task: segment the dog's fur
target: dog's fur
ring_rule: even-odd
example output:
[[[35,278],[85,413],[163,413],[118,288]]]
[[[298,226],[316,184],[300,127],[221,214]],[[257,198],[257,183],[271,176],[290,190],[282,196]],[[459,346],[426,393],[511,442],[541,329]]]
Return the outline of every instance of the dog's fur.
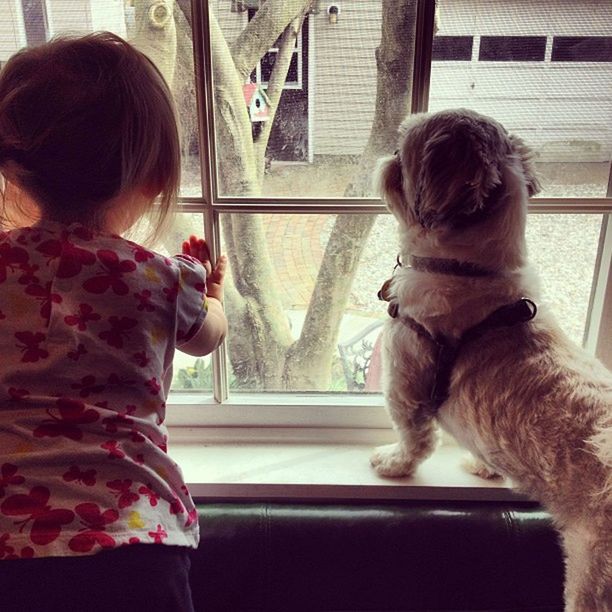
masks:
[[[473,472],[483,476],[504,475],[519,490],[546,505],[560,531],[566,555],[565,610],[599,612],[612,608],[612,374],[566,337],[539,298],[537,280],[526,262],[525,228],[528,198],[540,189],[524,144],[492,119],[464,109],[410,117],[401,127],[399,152],[380,161],[378,176],[379,192],[399,223],[402,261],[414,256],[441,258],[473,263],[495,273],[489,276],[468,277],[400,267],[392,279],[390,293],[399,306],[398,315],[385,323],[383,358],[385,399],[400,442],[375,450],[371,462],[380,475],[390,477],[410,475],[434,450],[436,421],[477,457]],[[442,334],[453,340],[502,305],[511,303],[525,296],[538,304],[538,313],[531,322],[487,331],[483,336],[464,345],[452,371],[449,398],[435,411],[428,400],[433,380],[434,354],[432,343],[405,323],[408,315],[433,335]]]

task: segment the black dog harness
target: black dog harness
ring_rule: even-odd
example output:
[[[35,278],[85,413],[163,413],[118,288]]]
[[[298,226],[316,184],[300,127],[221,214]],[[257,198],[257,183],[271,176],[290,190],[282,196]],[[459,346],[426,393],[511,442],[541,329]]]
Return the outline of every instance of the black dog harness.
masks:
[[[430,407],[435,411],[448,399],[451,375],[455,363],[462,348],[470,342],[479,338],[488,331],[505,327],[510,327],[531,321],[537,313],[537,306],[531,299],[522,298],[517,301],[500,307],[494,311],[479,323],[466,330],[456,341],[442,334],[433,335],[422,325],[408,315],[401,315],[401,320],[416,333],[434,346],[434,378],[430,393]],[[389,281],[386,282],[378,293],[378,298],[389,302],[388,313],[392,318],[398,318],[399,310],[398,302],[389,298],[388,293]],[[470,274],[467,268],[457,275],[474,276],[484,276],[482,269],[476,270],[474,274]],[[435,270],[447,274],[457,274],[457,270],[449,271]],[[398,259],[396,267],[402,265]]]

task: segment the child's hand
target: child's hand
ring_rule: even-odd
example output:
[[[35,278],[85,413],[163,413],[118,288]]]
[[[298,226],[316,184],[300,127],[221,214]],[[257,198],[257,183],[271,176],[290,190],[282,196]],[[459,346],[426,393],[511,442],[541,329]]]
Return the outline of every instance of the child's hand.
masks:
[[[196,258],[203,264],[206,270],[207,280],[207,296],[213,297],[219,300],[223,300],[223,283],[228,259],[224,256],[220,256],[217,261],[214,268],[212,266],[209,249],[205,240],[198,238],[192,234],[188,241],[184,241],[182,245],[182,253]]]

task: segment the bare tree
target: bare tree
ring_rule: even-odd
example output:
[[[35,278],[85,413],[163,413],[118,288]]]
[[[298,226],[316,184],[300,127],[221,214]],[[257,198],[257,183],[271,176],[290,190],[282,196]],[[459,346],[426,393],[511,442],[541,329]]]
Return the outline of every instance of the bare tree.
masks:
[[[338,215],[329,238],[300,336],[294,340],[281,302],[275,268],[266,244],[262,216],[255,214],[228,214],[223,218],[223,235],[231,266],[233,282],[228,283],[226,298],[231,331],[229,339],[231,364],[237,383],[252,389],[324,390],[329,387],[332,362],[340,324],[363,249],[375,219],[371,214]],[[219,155],[218,180],[221,193],[233,196],[259,196],[264,178],[265,155],[274,115],[280,101],[296,38],[311,6],[311,0],[267,0],[232,44],[228,44],[214,16],[210,16],[216,135]],[[416,11],[416,0],[382,0],[381,42],[376,52],[377,74],[375,113],[369,138],[345,195],[355,198],[370,195],[371,172],[377,158],[395,148],[398,125],[408,112],[409,105]],[[254,137],[241,86],[260,60],[280,36],[280,48],[269,82],[267,93],[271,100],[271,117],[262,130]],[[174,50],[179,65],[189,63],[182,56],[189,47],[181,38],[190,35],[190,30],[178,28]],[[177,0],[175,19],[190,19],[188,2]],[[157,61],[156,53],[164,53],[151,46],[152,60]],[[156,4],[150,0],[140,0],[143,5]],[[142,9],[141,18],[151,14]],[[163,37],[171,44],[171,36]]]

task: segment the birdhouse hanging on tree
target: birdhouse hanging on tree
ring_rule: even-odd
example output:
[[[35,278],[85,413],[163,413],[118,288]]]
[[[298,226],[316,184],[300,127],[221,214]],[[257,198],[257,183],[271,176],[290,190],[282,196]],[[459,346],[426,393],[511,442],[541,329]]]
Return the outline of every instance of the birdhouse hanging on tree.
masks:
[[[265,92],[258,83],[249,83],[244,85],[243,90],[251,122],[258,122],[268,120],[270,111],[270,100]]]

